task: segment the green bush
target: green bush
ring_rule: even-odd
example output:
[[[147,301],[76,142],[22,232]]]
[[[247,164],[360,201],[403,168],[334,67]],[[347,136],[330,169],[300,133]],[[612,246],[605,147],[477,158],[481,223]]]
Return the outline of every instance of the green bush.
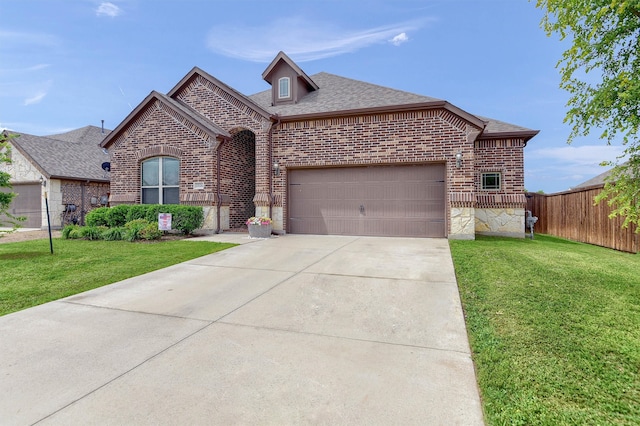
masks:
[[[70,231],[68,234],[68,239],[82,239],[83,237],[81,227],[77,227],[75,228],[70,230]]]
[[[85,221],[87,226],[108,226],[107,215],[110,209],[107,207],[99,207],[87,213],[85,217]]]
[[[123,240],[124,238],[125,228],[123,227],[117,227],[113,228],[109,228],[105,229],[102,233],[102,239],[106,240],[107,241],[116,241]]]
[[[79,228],[80,235],[85,239],[90,240],[103,240],[102,234],[107,228],[103,226],[87,226]]]
[[[145,227],[139,231],[139,238],[146,240],[157,240],[161,238],[164,232],[158,229],[158,222],[151,222]]]
[[[150,205],[140,204],[134,205],[128,205],[128,210],[126,214],[126,222],[130,222],[134,220],[141,219],[146,219],[152,222],[147,216],[147,212]],[[156,219],[157,221],[157,216]]]
[[[62,230],[62,231],[61,235],[63,239],[71,239],[70,235],[72,231],[77,230],[80,228],[78,225],[66,225]]]
[[[148,226],[150,222],[145,219],[137,219],[126,223],[124,227],[125,229],[124,235],[124,239],[131,242],[136,241],[142,238],[140,234],[142,230]]]
[[[127,222],[126,217],[129,210],[131,206],[127,205],[118,205],[110,208],[106,215],[106,219],[108,227],[119,227],[124,226]]]

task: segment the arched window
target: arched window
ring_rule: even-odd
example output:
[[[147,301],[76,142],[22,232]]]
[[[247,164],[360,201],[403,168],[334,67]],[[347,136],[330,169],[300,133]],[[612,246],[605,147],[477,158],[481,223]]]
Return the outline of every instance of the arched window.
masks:
[[[179,204],[179,160],[171,157],[157,157],[142,162],[142,174],[141,178],[142,182],[142,204]]]
[[[290,78],[288,77],[283,77],[278,80],[279,88],[279,96],[277,96],[281,99],[290,97]]]

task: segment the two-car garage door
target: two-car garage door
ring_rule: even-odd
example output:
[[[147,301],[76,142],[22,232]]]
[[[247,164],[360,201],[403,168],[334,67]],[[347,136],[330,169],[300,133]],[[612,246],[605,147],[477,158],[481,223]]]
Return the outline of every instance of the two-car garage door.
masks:
[[[289,171],[289,205],[288,224],[290,233],[311,234],[428,237],[444,237],[446,233],[445,224],[445,164],[427,165],[379,166],[314,169],[294,169]]]

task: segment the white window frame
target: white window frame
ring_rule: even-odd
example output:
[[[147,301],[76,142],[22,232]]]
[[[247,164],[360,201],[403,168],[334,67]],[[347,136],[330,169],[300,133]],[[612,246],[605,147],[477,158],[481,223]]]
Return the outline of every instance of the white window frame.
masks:
[[[502,172],[491,171],[493,172],[482,172],[480,179],[481,189],[484,191],[500,191],[502,187]],[[486,181],[487,177],[497,178],[497,185],[487,186]]]
[[[287,99],[291,97],[291,79],[288,77],[281,77],[278,81],[278,98],[281,99]],[[283,93],[283,88],[286,88],[286,95],[284,94]]]
[[[158,189],[158,204],[164,204],[163,196],[164,191],[163,190],[167,188],[178,188],[178,201],[180,192],[179,187],[179,175],[178,178],[178,183],[174,185],[168,185],[163,183],[163,167],[165,159],[174,160],[178,162],[178,174],[180,169],[180,162],[177,158],[165,156],[166,157],[155,157],[146,159],[141,162],[140,171],[141,197],[141,203],[144,204],[144,197],[143,195],[144,189]],[[143,168],[144,163],[156,159],[158,160],[158,185],[144,185],[143,176]]]

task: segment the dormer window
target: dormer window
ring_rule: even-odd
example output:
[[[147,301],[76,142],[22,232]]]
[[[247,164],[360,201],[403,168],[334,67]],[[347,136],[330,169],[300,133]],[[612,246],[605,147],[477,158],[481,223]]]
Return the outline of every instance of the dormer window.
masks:
[[[287,99],[291,97],[290,88],[290,78],[288,77],[283,77],[278,80],[278,89],[279,87],[278,98],[281,99]]]

